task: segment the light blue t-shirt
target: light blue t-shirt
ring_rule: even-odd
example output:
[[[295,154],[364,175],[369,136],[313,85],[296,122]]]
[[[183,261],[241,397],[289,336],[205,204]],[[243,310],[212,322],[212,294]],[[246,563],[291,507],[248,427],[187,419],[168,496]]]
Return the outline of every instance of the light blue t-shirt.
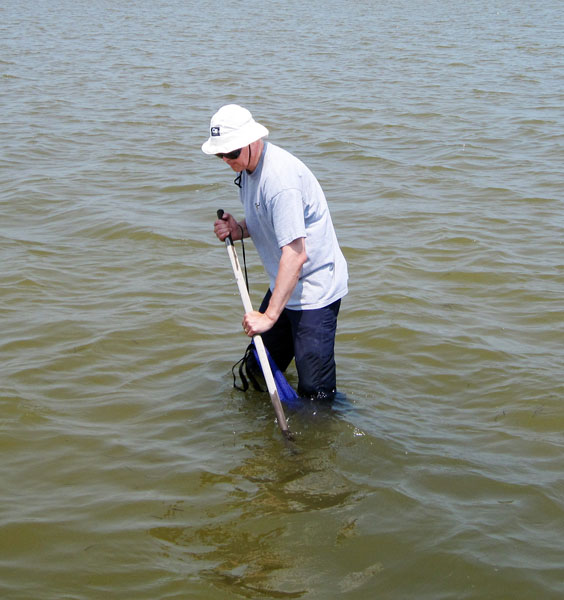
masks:
[[[270,289],[273,290],[283,247],[298,238],[305,238],[307,260],[302,268],[300,279],[286,307],[295,310],[315,309],[324,307],[343,297],[347,292],[348,271],[346,261],[339,247],[325,196],[317,180],[305,164],[288,152],[270,142],[265,142],[261,158],[253,174],[242,171],[240,197],[244,209],[247,228],[270,279]]]

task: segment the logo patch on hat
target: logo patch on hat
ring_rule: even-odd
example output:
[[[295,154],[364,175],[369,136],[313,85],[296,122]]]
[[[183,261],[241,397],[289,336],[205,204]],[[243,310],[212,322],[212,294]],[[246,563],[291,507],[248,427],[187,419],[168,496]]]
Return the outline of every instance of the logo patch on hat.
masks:
[[[220,136],[220,127],[218,126],[213,126],[215,127],[211,127],[211,136],[214,137]]]

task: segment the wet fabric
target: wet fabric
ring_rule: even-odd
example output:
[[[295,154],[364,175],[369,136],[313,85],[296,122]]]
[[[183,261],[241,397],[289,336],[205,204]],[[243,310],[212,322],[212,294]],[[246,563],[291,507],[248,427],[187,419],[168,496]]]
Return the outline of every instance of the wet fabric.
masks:
[[[285,371],[294,358],[298,375],[298,395],[303,398],[325,401],[332,401],[336,392],[336,368],[334,356],[334,347],[337,322],[341,301],[337,301],[328,306],[318,309],[300,311],[285,309],[273,327],[261,335],[267,349],[281,372]],[[259,312],[265,312],[272,293],[268,291],[263,300]]]
[[[244,356],[232,368],[234,387],[242,391],[247,391],[251,386],[258,391],[266,391],[266,385],[264,382],[257,351],[252,342],[247,348]],[[275,383],[281,402],[287,406],[294,407],[298,407],[300,403],[300,399],[297,393],[287,380],[266,348],[265,348]],[[237,384],[236,370],[238,373],[241,385]]]

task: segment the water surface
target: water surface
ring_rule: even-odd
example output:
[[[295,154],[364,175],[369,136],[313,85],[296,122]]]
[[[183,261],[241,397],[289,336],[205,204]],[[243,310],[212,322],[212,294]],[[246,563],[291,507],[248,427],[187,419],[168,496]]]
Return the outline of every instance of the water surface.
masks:
[[[6,1],[0,8],[0,104],[2,108],[2,152],[0,156],[0,392],[1,418],[0,591],[4,599],[334,598],[513,598],[561,598],[564,593],[563,369],[564,277],[562,3],[551,0],[535,6],[521,1],[337,2],[202,3],[171,1],[128,3]],[[200,153],[212,113],[227,101],[243,104],[271,131],[270,139],[304,159],[324,186],[350,272],[350,291],[342,307],[336,344],[341,397],[331,411],[317,406],[286,412],[297,439],[297,453],[283,444],[267,397],[233,390],[230,368],[244,352],[240,301],[224,246],[213,238],[215,210],[240,211],[232,175],[222,163]],[[253,302],[261,298],[267,282],[251,243],[246,246]]]

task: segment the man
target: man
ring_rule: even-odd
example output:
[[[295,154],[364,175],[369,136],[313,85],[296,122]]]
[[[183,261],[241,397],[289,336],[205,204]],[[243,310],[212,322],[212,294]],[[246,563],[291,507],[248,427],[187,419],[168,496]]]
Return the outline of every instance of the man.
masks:
[[[290,153],[264,140],[269,130],[255,121],[248,109],[232,104],[223,107],[211,118],[209,139],[202,145],[203,152],[210,155],[215,154],[239,174],[235,180],[246,217],[239,222],[228,213],[214,223],[215,234],[222,241],[231,234],[233,241],[251,236],[270,280],[270,287],[259,310],[244,314],[243,329],[249,337],[260,334],[278,368],[284,371],[294,357],[298,374],[298,392],[300,396],[318,400],[333,400],[336,390],[334,347],[337,320],[341,299],[347,292],[347,264],[338,244],[325,196],[316,178],[304,164]]]

